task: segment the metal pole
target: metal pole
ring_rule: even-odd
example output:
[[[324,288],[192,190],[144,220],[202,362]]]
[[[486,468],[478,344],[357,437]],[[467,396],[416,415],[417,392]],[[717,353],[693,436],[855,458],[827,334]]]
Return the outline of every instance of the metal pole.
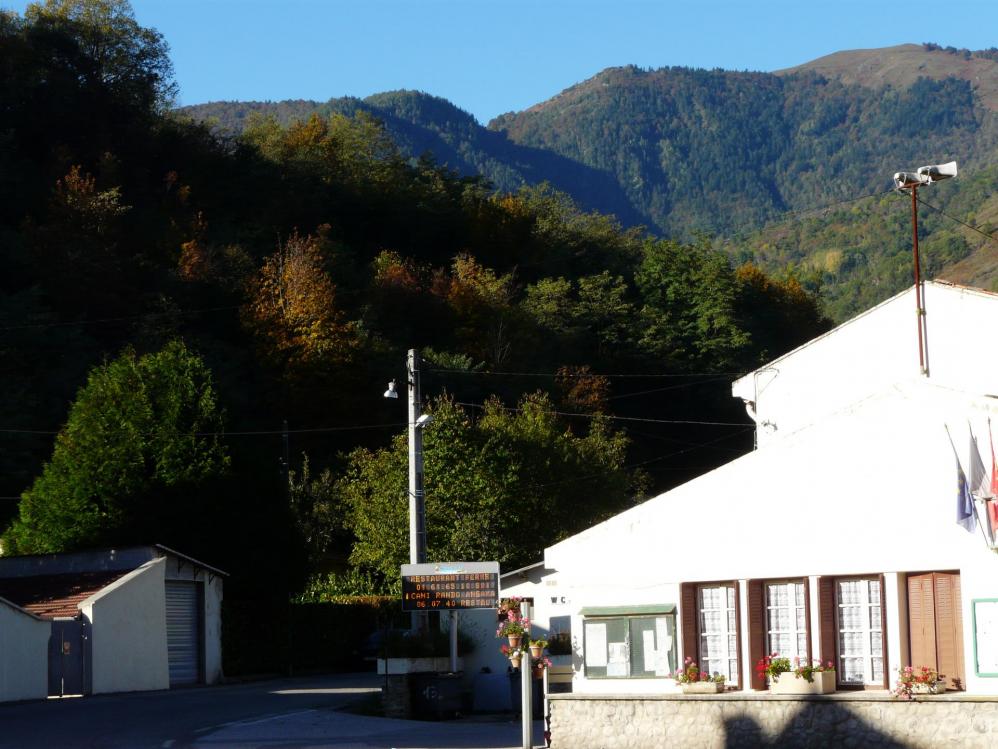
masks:
[[[408,461],[409,477],[408,481],[410,564],[426,563],[425,507],[424,503],[422,430],[416,424],[421,412],[420,377],[419,368],[420,358],[417,350],[409,349],[407,360],[408,382]],[[412,616],[412,628],[419,631],[428,630],[428,616],[422,612],[414,612]]]
[[[532,678],[531,657],[528,651],[521,661],[521,703],[522,725],[522,749],[532,749]],[[531,608],[529,603],[521,602],[520,607],[521,616],[526,619],[531,619]],[[523,633],[523,643],[529,643],[530,639],[529,629]]]
[[[408,354],[408,401],[409,502],[410,563],[425,563],[426,557],[425,514],[423,483],[423,461],[422,432],[416,423],[421,414],[419,355],[415,349],[409,349]]]
[[[458,612],[455,610],[450,610],[450,672],[455,674],[458,670]]]
[[[922,302],[922,289],[920,273],[920,263],[918,243],[917,204],[917,186],[911,186],[912,214],[914,279],[915,287],[917,324],[918,328],[919,366],[920,374],[924,375],[928,374],[925,362],[923,334],[924,320],[924,310]]]

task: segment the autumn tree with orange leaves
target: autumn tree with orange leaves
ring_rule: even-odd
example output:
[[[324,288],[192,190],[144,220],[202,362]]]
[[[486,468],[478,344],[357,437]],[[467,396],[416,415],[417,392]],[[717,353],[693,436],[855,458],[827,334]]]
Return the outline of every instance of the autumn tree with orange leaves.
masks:
[[[265,355],[282,363],[289,373],[349,361],[358,345],[355,327],[343,318],[335,303],[335,285],[325,269],[318,239],[294,233],[275,253],[267,258],[259,272],[250,284],[249,303],[246,322],[258,339]]]

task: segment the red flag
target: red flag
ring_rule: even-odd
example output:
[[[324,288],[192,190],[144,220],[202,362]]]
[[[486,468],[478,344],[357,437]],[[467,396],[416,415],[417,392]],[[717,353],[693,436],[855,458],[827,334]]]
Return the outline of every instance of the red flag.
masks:
[[[992,431],[991,430],[990,418],[988,421],[992,462],[991,471],[991,499],[986,503],[988,519],[990,526],[992,542],[998,541],[998,462],[996,462]]]

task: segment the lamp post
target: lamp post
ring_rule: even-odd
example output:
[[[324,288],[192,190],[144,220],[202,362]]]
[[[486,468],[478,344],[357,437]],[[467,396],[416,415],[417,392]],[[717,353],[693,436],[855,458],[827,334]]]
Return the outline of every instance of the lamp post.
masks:
[[[894,174],[895,188],[900,192],[909,192],[911,196],[914,280],[915,290],[920,374],[927,377],[929,373],[927,362],[925,327],[924,293],[920,271],[920,262],[918,244],[917,207],[917,191],[919,186],[931,184],[957,175],[957,163],[953,161],[945,164],[923,166],[913,172],[903,171]]]
[[[426,533],[423,473],[423,428],[433,420],[429,414],[421,414],[420,375],[420,358],[417,350],[409,349],[407,357],[408,410],[408,495],[409,529],[409,560],[411,564],[426,563]],[[425,629],[427,622],[426,615],[413,614],[414,629]],[[384,394],[385,399],[398,399],[395,381],[391,380]]]

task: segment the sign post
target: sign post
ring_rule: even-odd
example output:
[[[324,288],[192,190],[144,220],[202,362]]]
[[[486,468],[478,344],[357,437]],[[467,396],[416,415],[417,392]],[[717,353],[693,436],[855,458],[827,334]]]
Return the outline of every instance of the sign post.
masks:
[[[442,562],[401,565],[402,587],[402,610],[412,612],[447,611],[450,617],[450,668],[452,672],[457,671],[457,612],[462,609],[492,609],[497,605],[499,589],[499,562]]]
[[[532,671],[530,654],[526,653],[521,663],[521,703],[522,725],[522,749],[532,749]],[[530,603],[521,602],[520,607],[521,616],[525,619],[530,620],[532,613]],[[523,636],[526,643],[530,643],[530,631],[525,631]]]

